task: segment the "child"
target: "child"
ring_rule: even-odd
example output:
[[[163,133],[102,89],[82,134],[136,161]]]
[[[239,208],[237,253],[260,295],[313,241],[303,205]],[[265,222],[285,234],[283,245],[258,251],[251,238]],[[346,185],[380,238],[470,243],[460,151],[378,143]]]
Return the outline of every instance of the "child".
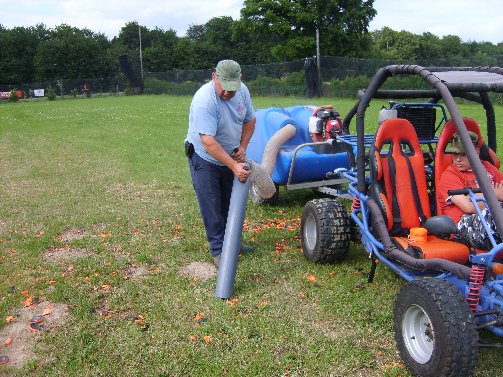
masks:
[[[474,173],[471,168],[470,162],[465,154],[464,148],[458,135],[454,134],[451,146],[447,147],[445,153],[452,153],[452,163],[444,172],[441,177],[440,184],[437,189],[439,193],[440,203],[439,214],[447,215],[453,219],[459,229],[461,238],[472,242],[473,246],[480,249],[491,249],[492,245],[473,204],[468,195],[457,195],[449,196],[447,192],[449,190],[468,188],[477,188],[479,187]],[[495,167],[487,161],[481,161],[486,171],[488,177],[493,187],[499,201],[503,201],[503,174]],[[496,233],[496,228],[490,212],[485,207],[484,202],[478,202],[479,207],[482,209],[482,213],[497,243],[501,243],[501,236]],[[473,132],[469,131],[470,138],[477,150],[478,136]],[[483,194],[475,194],[479,197]]]

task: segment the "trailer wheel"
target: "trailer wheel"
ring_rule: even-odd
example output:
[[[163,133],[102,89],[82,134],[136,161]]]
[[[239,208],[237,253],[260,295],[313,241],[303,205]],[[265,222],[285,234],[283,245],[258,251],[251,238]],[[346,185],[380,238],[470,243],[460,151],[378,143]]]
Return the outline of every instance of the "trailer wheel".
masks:
[[[351,234],[350,227],[350,220],[345,208],[338,200],[326,198],[309,201],[305,206],[303,211],[301,223],[301,232],[302,246],[306,259],[316,262],[329,263],[334,263],[344,260],[348,254]]]
[[[475,369],[478,357],[478,334],[472,313],[465,298],[456,286],[446,280],[434,278],[425,278],[406,283],[400,291],[396,299],[394,309],[394,318],[395,338],[400,356],[410,371],[415,375],[428,377],[441,376],[470,376]]]

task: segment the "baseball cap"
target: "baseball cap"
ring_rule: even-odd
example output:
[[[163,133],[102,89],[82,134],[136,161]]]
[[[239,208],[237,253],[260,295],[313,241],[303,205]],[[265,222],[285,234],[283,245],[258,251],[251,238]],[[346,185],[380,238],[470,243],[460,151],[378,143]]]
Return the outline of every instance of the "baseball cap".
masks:
[[[450,153],[461,154],[465,153],[465,150],[463,145],[462,144],[460,136],[456,132],[451,140],[452,144],[448,147],[445,150],[446,153]],[[471,131],[468,131],[469,135],[474,146],[475,147],[477,146],[478,138],[477,134]]]
[[[241,84],[241,70],[240,65],[236,62],[232,60],[223,60],[218,63],[215,73],[219,78],[219,81],[222,88],[226,91],[239,91]]]

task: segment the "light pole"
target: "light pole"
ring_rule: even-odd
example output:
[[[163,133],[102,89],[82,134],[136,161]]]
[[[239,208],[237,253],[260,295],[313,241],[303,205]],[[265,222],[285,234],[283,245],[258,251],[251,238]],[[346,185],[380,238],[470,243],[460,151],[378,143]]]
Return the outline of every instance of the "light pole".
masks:
[[[322,93],[321,73],[320,49],[320,42],[319,29],[317,25],[316,30],[316,49],[317,63],[318,83],[318,97],[320,97]]]
[[[141,76],[143,82],[143,72],[142,57],[142,53],[141,36],[141,29],[139,24],[138,26],[139,35],[139,39],[140,57],[140,62]]]

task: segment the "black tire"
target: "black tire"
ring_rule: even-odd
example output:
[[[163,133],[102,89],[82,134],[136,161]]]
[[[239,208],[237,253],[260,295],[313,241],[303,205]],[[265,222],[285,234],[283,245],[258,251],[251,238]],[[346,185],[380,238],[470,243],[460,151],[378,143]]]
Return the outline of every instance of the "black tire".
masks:
[[[301,223],[301,237],[304,256],[310,261],[325,263],[334,263],[344,260],[348,254],[350,242],[350,220],[345,208],[338,200],[326,198],[309,201],[305,206],[303,211]]]
[[[355,221],[350,217],[350,238],[352,242],[357,243],[361,243],[361,232],[359,227]]]
[[[266,199],[260,198],[257,194],[254,189],[254,184],[250,185],[250,198],[253,204],[275,204],[279,199],[279,186],[275,185],[276,190],[272,197]]]
[[[400,356],[413,375],[426,377],[453,376],[461,377],[470,376],[473,372],[477,363],[479,350],[478,343],[478,334],[472,313],[466,300],[458,288],[448,281],[436,278],[425,278],[406,283],[401,289],[396,299],[394,309],[394,318],[395,338]]]

